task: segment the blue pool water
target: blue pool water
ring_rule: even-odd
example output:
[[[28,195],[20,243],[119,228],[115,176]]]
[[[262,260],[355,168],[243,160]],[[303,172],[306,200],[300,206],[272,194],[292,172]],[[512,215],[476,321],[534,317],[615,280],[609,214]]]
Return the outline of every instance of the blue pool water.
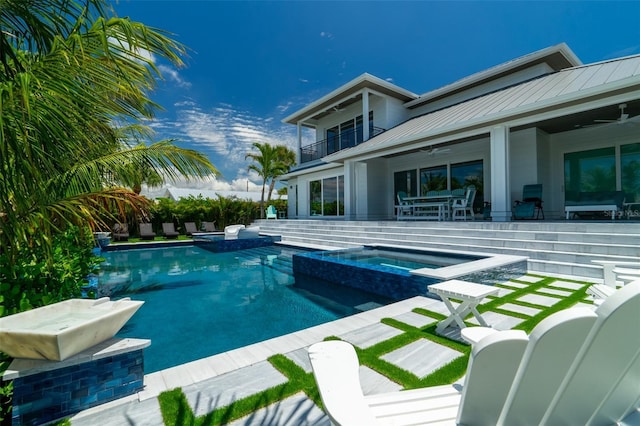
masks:
[[[145,351],[145,372],[149,373],[306,328],[356,313],[362,305],[373,306],[390,302],[388,300],[368,293],[317,281],[294,283],[291,263],[292,255],[300,250],[274,246],[220,253],[212,253],[195,246],[165,248],[126,250],[102,253],[106,259],[98,279],[102,289],[108,291],[113,299],[128,297],[146,302],[116,336],[151,339],[152,343]]]

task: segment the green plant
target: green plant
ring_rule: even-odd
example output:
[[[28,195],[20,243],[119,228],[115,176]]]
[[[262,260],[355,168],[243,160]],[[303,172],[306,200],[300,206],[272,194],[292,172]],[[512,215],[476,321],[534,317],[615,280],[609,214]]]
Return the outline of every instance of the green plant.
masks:
[[[16,260],[12,260],[7,253],[0,254],[0,317],[53,303],[71,298],[80,296],[82,286],[86,284],[86,278],[97,266],[100,259],[92,254],[93,242],[93,237],[86,228],[70,227],[67,230],[54,236],[51,242],[52,259],[49,261],[43,253],[49,249],[35,244],[28,247],[22,247]]]

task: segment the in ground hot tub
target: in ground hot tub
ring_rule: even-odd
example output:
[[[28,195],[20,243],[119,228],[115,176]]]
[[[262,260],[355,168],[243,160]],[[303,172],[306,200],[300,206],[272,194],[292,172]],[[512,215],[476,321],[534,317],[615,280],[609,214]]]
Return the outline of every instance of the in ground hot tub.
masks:
[[[308,277],[363,290],[395,300],[399,300],[419,295],[429,296],[428,285],[456,278],[491,285],[499,281],[522,275],[527,272],[527,257],[447,250],[432,250],[386,245],[368,245],[358,248],[304,253],[293,255],[293,268],[297,283],[302,283]]]
[[[133,301],[128,298],[114,301],[106,297],[97,300],[87,299],[72,299],[5,317],[0,319],[0,350],[10,356],[16,358],[44,359],[60,361],[113,337],[138,309],[145,302]]]

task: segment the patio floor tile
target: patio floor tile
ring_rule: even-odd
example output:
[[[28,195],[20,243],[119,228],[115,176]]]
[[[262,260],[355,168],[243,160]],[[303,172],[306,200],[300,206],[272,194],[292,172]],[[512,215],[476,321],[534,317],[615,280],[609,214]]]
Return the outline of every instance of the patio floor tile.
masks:
[[[382,359],[410,372],[414,373],[417,377],[422,378],[439,368],[464,354],[426,339],[420,339],[410,344],[404,346],[381,357]]]
[[[437,320],[431,317],[413,312],[408,312],[394,317],[392,318],[396,320],[415,327],[420,328],[424,327],[429,324],[436,322]]]
[[[278,371],[267,361],[262,361],[251,366],[239,369],[223,375],[188,386],[183,387],[182,389],[195,415],[198,416],[209,413],[215,409],[229,404],[234,401],[263,391],[272,387],[286,382],[287,378]]]
[[[527,307],[511,303],[507,303],[499,306],[499,308],[505,310],[519,313],[524,314],[529,316],[533,316],[541,312],[541,309],[534,308],[530,307]]]
[[[549,307],[561,301],[558,297],[547,296],[539,294],[528,294],[516,299],[519,301],[533,304],[543,306]]]
[[[290,426],[306,425],[313,426],[330,426],[330,421],[327,415],[306,396],[302,391],[279,402],[258,410],[245,417],[229,423],[230,426],[258,426],[267,425]]]
[[[557,288],[553,288],[544,287],[537,289],[537,292],[542,293],[550,294],[560,296],[568,296],[572,294],[573,293],[572,291],[562,290]]]
[[[360,348],[365,349],[383,341],[391,338],[403,333],[401,330],[381,323],[376,323],[347,333],[339,336],[339,337]]]
[[[482,313],[481,317],[493,328],[499,330],[506,330],[511,329],[517,325],[524,321],[523,319],[495,312],[490,311]],[[480,325],[476,318],[472,316],[471,318],[465,321],[476,325]]]
[[[297,365],[302,368],[305,372],[310,373],[312,372],[310,361],[308,356],[308,352],[307,348],[302,348],[285,354],[285,356],[293,361]]]
[[[556,280],[547,285],[549,285],[549,286],[572,290],[577,290],[581,289],[584,285],[579,283],[569,282],[561,280]]]
[[[402,390],[402,386],[390,380],[385,376],[365,366],[360,366],[359,373],[362,390],[365,395],[377,394]]]
[[[517,283],[512,281],[508,281],[508,282],[501,283],[505,286],[516,288],[520,288],[519,289],[528,287],[531,284]]]

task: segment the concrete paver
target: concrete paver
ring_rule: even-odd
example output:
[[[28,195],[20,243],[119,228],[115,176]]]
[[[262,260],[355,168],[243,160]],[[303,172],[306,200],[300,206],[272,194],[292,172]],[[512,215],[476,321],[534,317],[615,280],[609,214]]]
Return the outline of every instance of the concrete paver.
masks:
[[[418,377],[422,378],[464,354],[426,339],[420,339],[412,343],[382,356],[382,359],[413,373]]]

